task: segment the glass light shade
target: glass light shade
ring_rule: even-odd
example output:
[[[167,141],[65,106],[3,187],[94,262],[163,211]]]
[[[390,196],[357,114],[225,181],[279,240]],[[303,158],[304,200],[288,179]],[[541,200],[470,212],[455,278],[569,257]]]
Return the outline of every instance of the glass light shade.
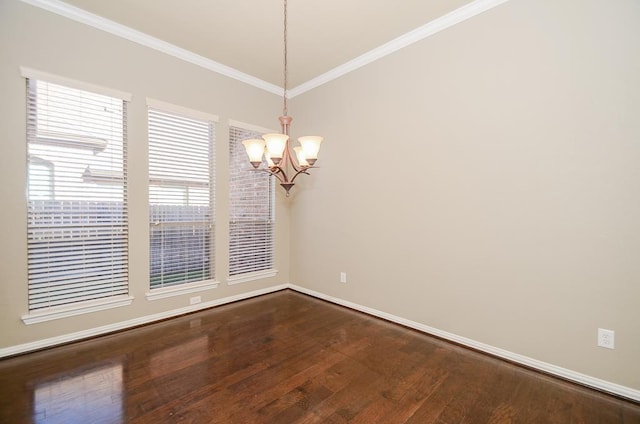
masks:
[[[294,151],[296,155],[298,163],[301,166],[309,166],[309,164],[306,159],[304,153],[304,152],[300,146],[294,147]]]
[[[317,136],[305,136],[297,139],[300,143],[306,159],[312,166],[317,158],[320,147],[323,137]]]
[[[252,164],[255,167],[259,166],[262,161],[262,157],[265,151],[265,141],[261,139],[247,139],[242,142],[249,157],[249,160]]]
[[[274,162],[272,161],[268,151],[266,149],[264,154],[266,162],[268,167],[271,168],[275,166]]]
[[[277,133],[269,133],[262,136],[266,143],[266,147],[269,153],[271,159],[277,164],[283,156],[284,150],[289,137],[288,135]]]

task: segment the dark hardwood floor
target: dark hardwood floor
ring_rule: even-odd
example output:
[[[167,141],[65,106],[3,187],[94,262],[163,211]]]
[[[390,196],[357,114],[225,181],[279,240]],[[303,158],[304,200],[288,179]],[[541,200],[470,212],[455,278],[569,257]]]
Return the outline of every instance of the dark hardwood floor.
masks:
[[[291,291],[283,291],[111,335],[7,359],[0,360],[0,423],[23,423],[283,423],[470,423],[640,423],[640,405],[628,402],[510,364],[441,340]]]

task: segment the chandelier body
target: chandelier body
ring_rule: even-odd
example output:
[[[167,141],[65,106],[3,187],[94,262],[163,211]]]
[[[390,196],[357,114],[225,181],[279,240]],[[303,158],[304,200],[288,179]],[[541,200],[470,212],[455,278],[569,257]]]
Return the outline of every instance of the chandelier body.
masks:
[[[279,116],[282,133],[263,134],[263,139],[252,139],[244,140],[243,144],[249,156],[250,163],[257,170],[266,172],[277,178],[284,189],[287,197],[298,175],[303,174],[309,175],[308,170],[314,168],[322,137],[312,136],[301,137],[298,139],[301,145],[293,149],[295,155],[291,153],[289,131],[293,118],[287,115]],[[266,160],[267,168],[261,168],[263,155]]]
[[[289,132],[290,126],[293,118],[287,114],[287,0],[284,0],[284,65],[283,104],[283,115],[279,117],[281,133],[264,134],[261,139],[249,139],[242,142],[244,146],[254,169],[266,172],[277,178],[284,189],[287,197],[298,175],[303,174],[310,175],[307,171],[311,168],[315,168],[315,164],[321,143],[324,138],[317,136],[306,136],[298,138],[300,145],[291,150]],[[260,168],[264,158],[266,162],[266,168]]]

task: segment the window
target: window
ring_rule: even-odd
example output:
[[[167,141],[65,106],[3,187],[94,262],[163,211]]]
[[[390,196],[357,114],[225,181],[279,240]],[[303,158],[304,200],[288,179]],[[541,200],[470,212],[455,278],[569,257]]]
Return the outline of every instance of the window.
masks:
[[[214,122],[218,118],[155,101],[149,100],[148,116],[150,233],[150,290],[186,285],[188,283],[206,282],[214,279],[214,190],[213,177],[214,155]]]
[[[128,295],[128,240],[126,152],[126,100],[38,79],[40,74],[23,70],[23,75],[27,77],[27,125],[28,179],[27,190],[28,299],[29,315],[23,319],[29,323],[63,316],[130,303],[131,299]]]
[[[273,270],[274,262],[274,180],[266,173],[253,170],[248,160],[242,141],[246,139],[261,137],[262,131],[255,131],[248,125],[233,122],[230,126],[230,211],[229,282],[234,283],[261,277],[273,276],[277,272]]]

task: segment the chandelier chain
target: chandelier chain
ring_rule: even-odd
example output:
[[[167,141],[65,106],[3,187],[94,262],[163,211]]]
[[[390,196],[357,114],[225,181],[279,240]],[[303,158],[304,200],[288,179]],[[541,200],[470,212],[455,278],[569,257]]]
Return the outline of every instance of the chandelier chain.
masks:
[[[283,115],[286,116],[288,115],[287,98],[287,37],[287,0],[284,0],[284,31],[283,35],[284,41],[284,58],[283,65],[284,63],[283,71],[284,75],[283,94]]]

